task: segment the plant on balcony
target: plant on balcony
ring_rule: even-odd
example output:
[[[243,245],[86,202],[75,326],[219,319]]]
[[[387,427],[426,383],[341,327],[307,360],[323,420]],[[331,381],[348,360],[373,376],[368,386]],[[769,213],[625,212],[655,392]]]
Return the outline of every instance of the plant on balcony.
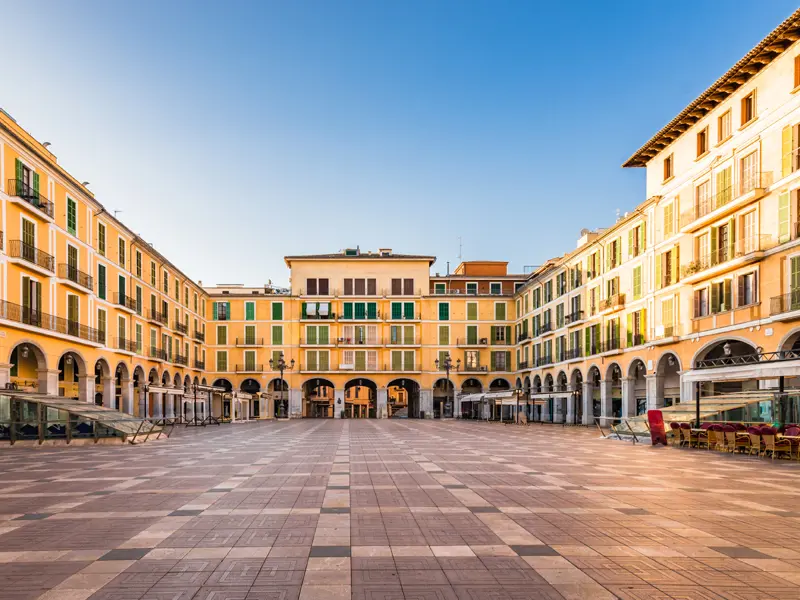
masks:
[[[689,263],[685,266],[684,273],[686,276],[694,274],[701,270],[701,264],[699,260],[696,260]]]

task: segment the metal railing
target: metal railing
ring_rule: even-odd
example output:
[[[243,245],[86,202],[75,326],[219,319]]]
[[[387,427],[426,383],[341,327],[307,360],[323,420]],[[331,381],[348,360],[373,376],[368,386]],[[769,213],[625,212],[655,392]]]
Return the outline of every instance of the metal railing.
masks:
[[[235,346],[260,346],[264,345],[264,338],[248,337],[240,338],[238,336],[235,340]]]
[[[74,266],[62,263],[58,265],[58,275],[59,277],[73,282],[89,290],[93,290],[93,277]]]
[[[552,364],[553,360],[552,356],[541,356],[536,359],[536,366],[538,367]]]
[[[520,343],[530,339],[530,335],[528,331],[523,331],[518,334],[516,340],[517,343]]]
[[[580,321],[584,318],[582,310],[578,310],[568,314],[564,318],[567,325],[572,324],[576,322]]]
[[[681,276],[685,278],[729,261],[738,258],[767,249],[771,244],[773,237],[769,234],[759,234],[736,240],[732,246],[726,246],[715,249],[708,253],[702,255],[698,258],[683,266],[681,270]]]
[[[147,319],[150,321],[165,325],[169,324],[168,323],[168,318],[166,314],[157,311],[151,310],[147,310]]]
[[[52,218],[54,213],[54,205],[46,197],[29,185],[18,179],[10,179],[8,182],[8,195],[19,198],[36,208],[48,216]]]
[[[602,311],[610,309],[620,308],[625,305],[625,293],[617,293],[605,299],[599,301],[599,310]]]
[[[78,322],[51,315],[31,308],[6,301],[0,299],[0,317],[17,323],[34,326],[51,331],[80,338],[93,343],[104,343],[105,339],[98,329],[79,324]]]
[[[535,336],[539,336],[553,331],[552,322],[547,322],[540,325],[536,331]]]
[[[197,330],[194,330],[194,339],[198,341],[203,342],[205,341],[205,333]]]
[[[800,351],[790,350],[772,352],[764,352],[735,356],[726,356],[715,358],[708,358],[696,361],[697,369],[715,368],[731,366],[750,365],[765,362],[775,362],[800,359]]]
[[[179,322],[175,322],[175,330],[179,333],[184,335],[188,334],[188,325],[184,323]]]
[[[336,320],[336,312],[331,312],[326,315],[322,315],[318,314],[310,315],[306,314],[301,316],[301,320]]]
[[[137,353],[137,344],[135,340],[130,340],[126,338],[116,337],[113,340],[113,346],[115,349],[133,353]]]
[[[135,298],[133,298],[124,294],[120,294],[119,292],[114,292],[114,303],[118,305],[126,308],[130,310],[138,312],[138,304]]]
[[[775,315],[793,311],[800,310],[800,289],[790,291],[789,293],[778,296],[772,297],[770,301],[770,311],[771,315]]]
[[[35,247],[20,240],[10,240],[9,243],[8,255],[14,258],[20,258],[47,270],[53,272],[55,271],[55,260],[53,256]]]
[[[381,311],[376,311],[375,316],[370,316],[366,313],[362,316],[356,316],[354,312],[352,316],[347,317],[342,314],[338,316],[338,321],[373,321],[382,319]]]
[[[653,329],[652,339],[664,339],[673,337],[675,334],[675,328],[672,324],[668,326],[663,326],[663,333],[659,331],[657,332]]]
[[[730,203],[734,200],[756,189],[761,189],[771,186],[774,180],[774,174],[770,172],[756,172],[748,174],[741,174],[736,185],[731,185],[704,197],[695,199],[694,206],[680,214],[679,223],[682,228],[720,208]]]
[[[475,366],[462,365],[460,369],[463,372],[487,372],[489,367],[482,365],[473,365]]]
[[[391,335],[385,344],[392,346],[415,345],[420,344],[420,340],[415,336],[408,338],[403,336],[399,336],[396,338],[392,338]]]
[[[528,368],[529,362],[527,361],[519,361],[518,365],[518,369],[520,370],[524,370]]]
[[[410,315],[402,314],[400,317],[392,316],[391,312],[385,318],[386,321],[402,321],[421,320],[421,313],[418,313]]]
[[[618,338],[613,338],[605,341],[600,344],[600,353],[610,352],[615,351],[619,351],[621,348],[621,340]]]
[[[564,352],[565,356],[563,360],[571,360],[583,357],[582,356],[582,349],[579,347],[575,348],[570,348]]]
[[[159,360],[166,360],[167,356],[166,351],[160,348],[154,346],[150,346],[148,350],[148,357]]]
[[[205,370],[205,361],[195,360],[194,360],[193,364],[195,369]]]
[[[645,344],[645,336],[642,334],[633,334],[631,338],[632,346],[637,346]]]
[[[456,338],[456,347],[482,346],[487,346],[489,343],[489,339],[485,337],[480,338]]]
[[[265,369],[263,364],[254,364],[239,364],[235,365],[235,373],[240,373],[261,372]]]
[[[594,342],[590,342],[586,349],[586,356],[589,356],[599,354],[601,351],[601,344],[596,341]]]
[[[188,366],[189,362],[189,359],[187,355],[176,354],[173,355],[172,363],[180,365]]]

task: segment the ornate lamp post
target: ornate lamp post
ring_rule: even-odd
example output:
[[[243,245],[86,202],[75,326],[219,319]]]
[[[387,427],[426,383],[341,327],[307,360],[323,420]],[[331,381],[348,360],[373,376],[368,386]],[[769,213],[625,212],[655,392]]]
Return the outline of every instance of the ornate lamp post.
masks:
[[[296,361],[293,359],[287,364],[284,358],[283,352],[281,352],[277,361],[275,361],[270,357],[269,362],[270,368],[274,370],[276,369],[280,371],[280,382],[281,402],[280,407],[281,417],[282,417],[287,408],[285,405],[286,400],[283,395],[284,391],[283,389],[284,385],[284,371],[293,369]]]
[[[446,377],[448,385],[448,394],[450,393],[450,389],[452,384],[450,378],[450,371],[452,370],[459,371],[461,361],[458,358],[454,365],[451,359],[449,352],[447,352],[443,360],[435,359],[435,363],[437,370],[443,368],[446,372]],[[454,389],[453,391],[453,404],[454,402]],[[445,405],[447,407],[447,401]]]

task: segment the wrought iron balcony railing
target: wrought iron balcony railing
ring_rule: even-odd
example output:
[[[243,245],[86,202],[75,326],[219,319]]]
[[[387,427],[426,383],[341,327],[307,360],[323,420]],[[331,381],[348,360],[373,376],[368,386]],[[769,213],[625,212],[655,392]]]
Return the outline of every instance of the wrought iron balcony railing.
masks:
[[[113,346],[115,349],[124,351],[128,352],[137,353],[137,344],[135,340],[130,340],[126,338],[115,337],[113,342]]]
[[[566,315],[565,316],[565,322],[568,324],[574,323],[580,321],[584,318],[583,315],[584,314],[582,310],[578,310]]]
[[[768,234],[760,234],[737,239],[732,246],[726,246],[715,249],[710,252],[702,254],[695,260],[683,266],[681,276],[686,278],[734,259],[765,250],[770,247],[773,237]]]
[[[49,201],[46,197],[29,185],[22,181],[17,179],[10,179],[8,182],[8,195],[14,197],[18,197],[39,210],[48,216],[52,218],[54,211],[53,203]]]
[[[120,294],[119,292],[114,292],[114,303],[118,305],[126,308],[133,311],[138,311],[138,304],[135,298],[133,298],[124,294]]]
[[[529,339],[530,339],[530,333],[526,331],[521,331],[517,337],[517,343],[520,343]]]
[[[176,322],[175,326],[175,330],[179,333],[185,335],[188,333],[188,327],[189,326],[184,323]]]
[[[610,309],[617,309],[622,308],[625,304],[625,294],[618,293],[600,301],[599,306],[599,310],[602,311]]]
[[[789,293],[778,296],[772,297],[770,303],[771,315],[775,315],[800,310],[800,289],[790,291]]]
[[[243,338],[235,337],[235,346],[264,346],[264,338],[248,337],[247,336]]]
[[[541,356],[536,359],[536,366],[538,367],[552,364],[553,360],[552,356]]]
[[[179,354],[178,355],[177,353],[173,355],[173,360],[171,361],[175,364],[183,365],[184,366],[188,366],[189,361],[188,356]]]
[[[20,240],[10,240],[9,245],[8,254],[13,258],[20,258],[47,270],[53,272],[55,271],[55,260],[53,256],[35,247]]]
[[[105,343],[104,334],[97,329],[83,325],[75,321],[54,316],[29,307],[0,300],[0,318],[9,320],[18,323],[32,326],[67,335],[73,336],[94,343]]]
[[[165,325],[169,324],[168,323],[168,319],[166,314],[157,311],[151,310],[147,310],[147,317],[149,321]]]
[[[579,347],[575,348],[571,348],[565,351],[564,356],[565,354],[564,360],[571,360],[576,359],[582,357],[582,349]]]
[[[159,360],[166,360],[167,356],[166,351],[160,348],[154,346],[150,346],[148,353],[148,357]]]
[[[194,339],[198,341],[203,342],[205,341],[205,333],[197,330],[195,330],[194,333]]]
[[[205,370],[205,361],[197,360],[195,360],[193,364],[195,369]]]
[[[58,276],[73,282],[89,290],[93,290],[93,277],[86,273],[71,265],[62,263],[58,265]]]
[[[620,339],[616,338],[611,338],[613,339],[608,339],[601,343],[601,348],[600,352],[602,353],[615,351],[619,351],[621,348],[621,344]]]

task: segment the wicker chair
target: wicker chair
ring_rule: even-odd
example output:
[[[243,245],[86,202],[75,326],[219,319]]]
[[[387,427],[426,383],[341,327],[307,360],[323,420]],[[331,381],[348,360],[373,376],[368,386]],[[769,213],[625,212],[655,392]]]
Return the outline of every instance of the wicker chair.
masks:
[[[787,427],[786,426],[785,435],[790,436],[800,436],[800,426],[792,425]],[[800,441],[794,440],[789,440],[792,446],[793,453],[798,460],[800,460]]]
[[[724,435],[722,431],[722,426],[718,424],[712,424],[707,429],[707,447],[709,450],[716,449],[721,449],[724,444]]]
[[[778,431],[773,427],[761,427],[761,435],[764,446],[764,454],[770,453],[773,461],[777,453],[787,453],[791,459],[792,449],[792,445],[790,440],[778,439],[776,436]]]
[[[672,435],[672,442],[673,446],[681,446],[683,442],[681,434],[680,424],[676,422],[670,422],[670,428]]]
[[[681,441],[682,445],[686,445],[691,447],[693,441],[693,435],[691,431],[691,424],[684,422],[680,423]]]
[[[748,451],[748,455],[755,453],[760,457],[762,449],[761,446],[762,442],[761,437],[761,427],[750,426],[747,430],[750,442],[750,445]]]
[[[736,429],[733,425],[727,424],[722,426],[723,444],[723,448],[725,451],[733,453],[737,447]]]

